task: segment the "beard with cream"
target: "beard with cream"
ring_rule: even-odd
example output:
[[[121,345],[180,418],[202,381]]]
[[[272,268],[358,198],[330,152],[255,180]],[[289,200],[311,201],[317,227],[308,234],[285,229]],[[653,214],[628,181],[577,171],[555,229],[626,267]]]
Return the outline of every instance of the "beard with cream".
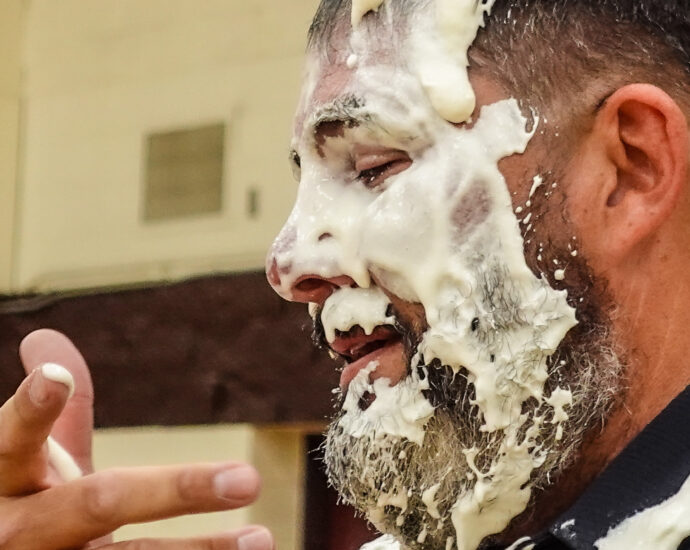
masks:
[[[383,377],[369,384],[369,374],[378,364],[363,369],[350,386],[342,417],[329,437],[329,466],[333,484],[382,531],[394,533],[410,546],[436,545],[461,550],[474,550],[486,537],[503,531],[529,504],[534,489],[558,471],[549,464],[563,459],[566,449],[576,446],[577,431],[566,437],[565,425],[574,402],[573,392],[587,393],[562,375],[580,369],[555,351],[577,322],[565,290],[555,290],[545,277],[537,275],[526,265],[520,223],[514,214],[510,194],[497,164],[500,159],[523,151],[533,135],[515,100],[505,100],[483,107],[473,127],[454,127],[427,110],[415,80],[385,68],[357,72],[370,87],[382,78],[397,79],[399,85],[390,104],[384,86],[368,103],[348,102],[351,114],[364,122],[346,129],[311,158],[306,148],[298,201],[285,231],[285,245],[275,247],[279,266],[284,254],[297,273],[314,273],[313,257],[331,258],[318,271],[324,278],[346,273],[359,288],[345,289],[352,300],[360,292],[372,292],[371,272],[381,288],[407,302],[422,304],[427,325],[414,351],[409,376],[391,388]],[[358,181],[346,186],[335,176],[338,156],[351,143],[378,142],[399,140],[414,162],[374,190]],[[467,380],[452,414],[432,402],[429,393],[435,362],[453,373],[452,380]],[[352,326],[354,308],[341,318],[345,300],[337,307],[329,307],[343,295],[340,290],[325,301],[322,319],[326,334]],[[419,123],[409,137],[392,118],[391,107],[400,104],[407,108],[406,123]],[[370,328],[387,313],[382,304],[365,314]],[[430,456],[452,448],[456,456],[439,454],[444,471],[430,469]],[[367,123],[368,112],[375,112],[383,118],[373,127]],[[384,136],[373,135],[381,125],[389,130]],[[359,403],[376,397],[363,411]],[[335,444],[341,431],[345,446]],[[558,358],[557,368],[548,363]],[[419,477],[421,485],[410,484]]]
[[[539,490],[555,483],[576,457],[583,438],[606,416],[621,388],[622,363],[617,356],[609,330],[610,301],[604,289],[593,278],[582,256],[568,262],[568,278],[575,283],[568,300],[577,307],[579,321],[548,360],[548,377],[544,384],[544,400],[531,399],[523,404],[518,430],[486,431],[469,370],[442,364],[438,358],[428,363],[418,350],[424,335],[409,327],[402,316],[389,316],[407,346],[407,379],[391,388],[385,378],[369,383],[367,368],[352,382],[342,403],[343,408],[328,430],[325,460],[330,481],[344,501],[363,513],[380,531],[393,535],[408,548],[445,548],[474,549],[501,524],[494,521],[514,513],[523,511],[521,500],[509,499],[501,507],[502,492],[521,494],[512,476],[519,473],[519,484],[531,487],[530,500],[538,498]],[[525,324],[504,271],[497,267],[494,272],[476,276],[484,279],[482,298],[486,310],[494,311],[503,331],[518,330]],[[468,514],[469,521],[462,526],[458,503],[474,501],[489,510],[486,514]],[[488,344],[496,335],[488,322],[473,324],[478,339]],[[557,255],[555,246],[547,246],[550,260],[570,254],[567,248]],[[316,334],[323,335],[319,315],[315,316]],[[380,392],[385,402],[372,414]],[[548,243],[545,233],[537,230],[536,236]],[[520,369],[520,353],[511,368]],[[421,433],[413,431],[423,418]],[[498,501],[499,511],[493,515],[491,511]],[[529,263],[536,267],[539,262],[536,257]]]
[[[474,550],[488,537],[501,532],[526,509],[536,490],[565,468],[591,418],[604,414],[610,393],[600,391],[620,369],[607,341],[583,345],[576,335],[593,333],[604,340],[603,321],[596,313],[588,323],[586,301],[567,293],[558,281],[569,283],[577,272],[575,256],[555,271],[527,266],[522,230],[535,231],[538,217],[518,220],[498,161],[524,152],[538,126],[538,117],[527,118],[513,98],[486,105],[468,121],[476,100],[466,75],[467,49],[490,4],[464,0],[436,0],[437,9],[411,19],[411,30],[400,49],[366,29],[324,56],[314,53],[297,120],[294,148],[301,158],[300,188],[292,214],[274,244],[269,266],[275,290],[289,299],[294,289],[311,283],[301,277],[349,281],[346,288],[330,283],[335,290],[322,306],[321,321],[332,348],[338,347],[337,330],[385,331],[406,320],[393,318],[381,293],[423,307],[425,327],[407,338],[408,372],[390,384],[381,374],[392,352],[358,366],[343,403],[343,413],[329,433],[327,459],[333,484],[382,531],[394,533],[408,546]],[[371,178],[355,161],[362,149],[405,159],[401,170],[380,171],[388,176]],[[468,19],[439,18],[448,7],[472,14]],[[566,248],[538,247],[544,255],[564,253]],[[382,4],[379,19],[390,23],[392,13]],[[395,56],[410,49],[403,62]],[[333,132],[321,132],[330,123]]]

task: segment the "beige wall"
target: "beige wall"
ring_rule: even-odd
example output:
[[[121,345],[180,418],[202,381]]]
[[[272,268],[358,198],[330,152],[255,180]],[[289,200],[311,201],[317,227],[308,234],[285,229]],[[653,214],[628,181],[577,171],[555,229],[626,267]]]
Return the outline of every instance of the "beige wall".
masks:
[[[21,104],[21,65],[24,13],[22,0],[0,0],[1,15],[0,20],[0,70],[0,291],[9,289],[11,281],[13,243],[15,235],[14,217],[17,170],[17,161],[19,150],[19,123]]]
[[[287,163],[290,124],[299,87],[306,30],[318,0],[146,0],[31,0],[26,19],[25,149],[19,221],[20,238],[14,287],[46,289],[86,287],[179,277],[184,275],[262,266],[267,246],[289,212],[296,188]],[[141,220],[143,142],[148,132],[179,128],[224,120],[228,129],[223,212],[191,220],[145,224]],[[245,213],[248,188],[260,189],[262,211],[258,219],[248,219]]]
[[[245,461],[254,464],[262,475],[263,487],[259,500],[249,508],[233,511],[182,517],[146,524],[127,526],[117,531],[115,539],[120,540],[142,537],[186,537],[228,530],[255,523],[267,525],[274,534],[278,548],[282,550],[297,550],[301,548],[304,469],[303,431],[299,428],[258,428],[246,425],[192,426],[191,427],[116,429],[100,430],[96,433],[94,443],[94,459],[97,470],[113,467],[235,460]]]
[[[291,119],[299,88],[306,30],[317,0],[62,0],[0,0],[0,203],[0,293],[12,290],[75,288],[141,282],[223,270],[261,267],[267,246],[289,212],[296,189],[287,161]],[[98,467],[237,459],[255,463],[265,479],[263,497],[247,510],[175,519],[120,529],[118,539],[145,536],[191,536],[257,522],[270,526],[282,550],[300,549],[304,459],[302,430],[237,426],[103,430],[95,435],[95,459]],[[141,221],[143,142],[148,133],[221,121],[227,124],[223,212],[192,220],[147,224]],[[245,214],[246,192],[251,187],[261,191],[261,216],[249,220]]]
[[[304,432],[301,428],[264,427],[256,430],[251,461],[261,473],[263,481],[262,495],[250,511],[250,517],[252,522],[270,526],[276,540],[276,549],[302,550],[303,546],[303,525],[305,469],[306,454]]]

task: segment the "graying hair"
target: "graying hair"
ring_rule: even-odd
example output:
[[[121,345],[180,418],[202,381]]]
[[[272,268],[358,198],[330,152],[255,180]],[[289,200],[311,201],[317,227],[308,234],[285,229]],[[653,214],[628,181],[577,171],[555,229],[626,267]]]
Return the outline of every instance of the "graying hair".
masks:
[[[345,22],[349,22],[352,6],[352,0],[321,0],[311,24],[308,34],[308,44],[309,48],[327,49],[327,45],[331,42],[337,28]],[[382,9],[391,11],[395,16],[406,16],[427,5],[430,0],[394,0],[386,2]],[[365,17],[364,24],[370,22],[371,18]]]
[[[507,92],[530,100],[539,107],[558,102],[558,106],[574,109],[593,106],[582,100],[594,83],[603,90],[603,96],[594,99],[594,105],[620,86],[635,82],[647,82],[661,86],[677,99],[689,103],[688,84],[690,80],[690,11],[683,0],[497,0],[485,29],[479,33],[471,51],[472,60],[478,68],[484,69],[505,86]]]
[[[584,104],[582,95],[594,80],[611,89],[630,82],[641,81],[659,85],[690,106],[690,13],[684,0],[496,0],[485,28],[481,30],[470,52],[474,66],[494,77],[509,93],[544,108],[557,100],[572,109]],[[350,19],[351,0],[322,0],[309,31],[310,48],[327,49],[334,37],[334,32]],[[407,16],[428,5],[430,0],[388,0],[383,9]],[[369,16],[364,19],[367,24],[374,24],[377,18]]]

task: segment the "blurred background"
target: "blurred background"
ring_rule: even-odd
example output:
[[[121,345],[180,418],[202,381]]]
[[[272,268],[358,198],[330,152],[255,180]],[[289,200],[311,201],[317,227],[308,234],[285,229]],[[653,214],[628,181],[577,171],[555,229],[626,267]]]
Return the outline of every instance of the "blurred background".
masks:
[[[141,536],[187,536],[259,522],[270,526],[281,550],[354,549],[370,534],[326,487],[318,452],[323,428],[332,408],[330,389],[338,384],[333,363],[311,348],[306,308],[284,303],[269,289],[262,271],[266,249],[289,213],[296,190],[287,162],[291,120],[300,85],[306,31],[319,0],[0,0],[0,375],[0,398],[7,399],[23,377],[16,351],[22,337],[35,328],[50,327],[63,331],[80,347],[92,369],[96,393],[96,467],[236,459],[255,463],[265,479],[260,501],[249,509],[122,528],[117,539]]]

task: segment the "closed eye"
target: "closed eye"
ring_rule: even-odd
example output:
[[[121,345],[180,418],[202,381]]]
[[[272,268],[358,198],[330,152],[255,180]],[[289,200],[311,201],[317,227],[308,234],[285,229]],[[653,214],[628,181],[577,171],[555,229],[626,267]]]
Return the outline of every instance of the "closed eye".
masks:
[[[389,178],[407,169],[412,163],[412,161],[406,152],[399,150],[388,150],[386,151],[371,151],[361,155],[357,155],[355,159],[355,170],[357,173],[356,179],[370,189],[376,188],[380,186]]]

